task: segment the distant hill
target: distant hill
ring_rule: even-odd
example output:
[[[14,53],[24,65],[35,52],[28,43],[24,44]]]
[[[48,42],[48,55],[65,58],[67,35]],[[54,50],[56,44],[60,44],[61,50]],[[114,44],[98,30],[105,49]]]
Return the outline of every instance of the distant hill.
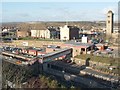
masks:
[[[2,23],[2,26],[5,27],[17,27],[22,30],[39,29],[38,30],[42,29],[43,30],[50,26],[56,27],[60,27],[65,25],[66,24],[72,26],[76,26],[83,29],[87,29],[88,30],[92,28],[92,26],[97,27],[105,27],[106,26],[106,22],[104,21],[93,21],[95,22],[87,21],[78,21],[64,22],[51,22],[53,21],[49,22],[45,22],[41,21],[42,22],[36,21],[37,22],[32,21],[30,22],[16,22],[6,23]],[[115,23],[113,24],[116,26],[119,24]]]

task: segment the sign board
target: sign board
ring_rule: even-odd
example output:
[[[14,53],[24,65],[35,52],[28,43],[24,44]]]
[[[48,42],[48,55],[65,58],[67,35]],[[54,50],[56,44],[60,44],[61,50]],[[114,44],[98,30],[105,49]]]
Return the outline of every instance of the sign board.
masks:
[[[24,46],[28,46],[28,42],[22,42],[23,47]]]

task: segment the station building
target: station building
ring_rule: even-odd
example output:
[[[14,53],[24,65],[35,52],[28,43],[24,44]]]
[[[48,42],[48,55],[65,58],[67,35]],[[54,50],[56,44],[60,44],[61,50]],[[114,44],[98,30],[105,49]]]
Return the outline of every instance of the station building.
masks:
[[[90,54],[91,52],[95,47],[95,45],[90,43],[86,43],[76,42],[67,42],[63,44],[62,47],[69,47],[73,49],[73,57],[77,55],[84,54]]]

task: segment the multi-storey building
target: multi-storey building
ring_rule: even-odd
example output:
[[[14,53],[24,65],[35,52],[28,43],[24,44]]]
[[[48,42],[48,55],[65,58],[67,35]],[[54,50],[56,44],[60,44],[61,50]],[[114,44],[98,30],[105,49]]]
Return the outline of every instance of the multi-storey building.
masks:
[[[79,37],[79,28],[75,26],[71,26],[65,25],[64,27],[60,27],[60,40],[65,40],[78,39]]]

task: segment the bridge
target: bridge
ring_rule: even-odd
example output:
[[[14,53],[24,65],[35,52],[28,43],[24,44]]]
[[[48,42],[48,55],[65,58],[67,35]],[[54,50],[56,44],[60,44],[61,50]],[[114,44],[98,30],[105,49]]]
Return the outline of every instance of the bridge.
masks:
[[[28,61],[32,60],[36,58],[35,56],[30,56],[29,54],[23,55],[25,54],[17,54],[9,52],[2,52],[2,55],[7,56],[18,59],[22,59]]]
[[[2,60],[4,60],[17,65],[22,65],[20,66],[25,65],[32,64],[38,59],[34,56],[32,56],[25,54],[27,55],[19,54],[19,55],[14,53],[8,52],[7,51],[5,52],[0,53],[3,55],[1,56],[5,58]]]
[[[65,55],[65,56],[69,58],[72,57],[72,48],[65,48],[58,50],[54,52],[48,53],[42,56],[38,56],[39,59],[40,57],[39,62],[44,63],[52,61],[60,57]]]
[[[40,63],[44,63],[48,62],[53,61],[56,59],[60,59],[58,58],[64,56],[69,59],[70,59],[71,56],[72,58],[72,48],[64,48],[50,53],[44,54],[46,55],[32,56],[28,54],[18,54],[20,55],[10,52],[6,51],[2,52],[2,55],[10,57],[17,59],[27,61],[25,62],[29,61],[28,62],[33,62],[30,64],[35,63],[32,61],[34,61],[38,60]]]

